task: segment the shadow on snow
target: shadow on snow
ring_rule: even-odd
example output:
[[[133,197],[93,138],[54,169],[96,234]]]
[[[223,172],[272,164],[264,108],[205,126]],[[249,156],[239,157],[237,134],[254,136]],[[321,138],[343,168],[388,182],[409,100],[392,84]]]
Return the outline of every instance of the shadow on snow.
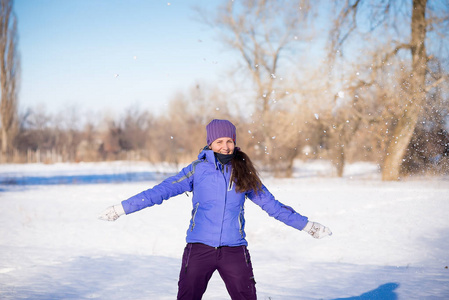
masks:
[[[346,298],[342,298],[332,299],[335,300],[373,300],[377,299],[382,300],[397,300],[398,298],[397,293],[396,295],[395,290],[399,287],[399,283],[387,283],[380,286],[376,289],[365,293],[359,296],[352,297]]]

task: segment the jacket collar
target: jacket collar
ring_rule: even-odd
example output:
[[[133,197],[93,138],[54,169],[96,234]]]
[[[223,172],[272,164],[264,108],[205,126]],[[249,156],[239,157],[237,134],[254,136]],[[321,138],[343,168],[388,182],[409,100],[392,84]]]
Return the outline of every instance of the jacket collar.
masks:
[[[215,159],[214,152],[212,150],[208,149],[203,149],[198,156],[198,159],[202,160],[206,160],[211,163],[215,161]]]
[[[215,156],[213,151],[205,147],[200,153],[198,156],[198,159],[202,160],[206,160],[207,162],[212,163],[214,164],[216,169],[218,169],[218,163]]]

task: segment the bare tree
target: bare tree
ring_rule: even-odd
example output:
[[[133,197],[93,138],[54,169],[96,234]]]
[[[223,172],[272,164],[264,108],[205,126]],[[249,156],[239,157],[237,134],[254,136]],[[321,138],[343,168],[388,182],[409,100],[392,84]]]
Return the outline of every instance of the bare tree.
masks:
[[[265,153],[273,153],[275,146],[273,136],[281,130],[273,130],[278,123],[273,114],[273,108],[287,96],[286,88],[280,75],[287,70],[285,64],[294,55],[293,50],[299,48],[299,42],[305,39],[307,24],[307,17],[310,10],[309,0],[285,1],[272,1],[259,0],[255,1],[226,1],[213,19],[208,18],[211,14],[202,14],[206,23],[215,28],[220,29],[221,41],[239,54],[241,65],[233,72],[245,79],[249,76],[248,84],[254,84],[253,102],[254,112],[252,116],[254,125],[249,129],[254,133],[261,132],[261,146]],[[265,155],[266,161],[271,164],[278,163],[277,155]],[[243,75],[239,75],[239,70],[244,70]]]
[[[158,123],[162,125],[160,129],[151,133],[158,146],[155,152],[161,152],[160,157],[163,157],[165,161],[175,162],[176,164],[190,161],[198,155],[200,149],[206,145],[206,138],[204,128],[211,120],[215,118],[230,119],[227,100],[224,93],[220,92],[216,87],[212,87],[204,83],[198,83],[193,86],[185,93],[177,93],[170,101],[166,115],[159,118]]]
[[[377,48],[378,57],[382,56],[382,60],[378,63],[374,59],[368,67],[372,72],[377,72],[383,68],[389,66],[394,57],[400,56],[403,61],[410,61],[410,66],[405,68],[408,72],[399,88],[399,92],[402,96],[400,103],[400,112],[390,123],[391,127],[385,141],[386,145],[382,168],[382,180],[398,180],[400,176],[401,164],[414,132],[418,121],[426,105],[426,97],[428,90],[445,80],[445,76],[434,79],[429,83],[427,79],[429,58],[427,52],[428,32],[444,26],[447,30],[449,17],[447,13],[449,9],[449,5],[442,1],[437,3],[439,12],[430,13],[430,6],[427,0],[414,0],[410,2],[388,0],[383,2],[366,0],[346,0],[335,23],[335,28],[332,32],[332,45],[331,50],[333,54],[342,52],[342,47],[357,30],[361,31],[367,36],[373,37],[377,29],[382,28],[375,42],[384,46]],[[398,38],[404,38],[404,24],[406,24],[411,33],[408,41],[397,41],[394,36],[395,30],[400,31]],[[407,8],[412,13],[404,23],[401,17],[407,14]],[[360,23],[368,26],[368,33],[362,29]],[[368,22],[362,22],[362,17]]]
[[[13,4],[13,0],[0,0],[0,74],[1,96],[0,111],[1,125],[2,157],[6,157],[7,153],[11,148],[11,142],[14,137],[14,132],[17,128],[17,104],[18,100],[17,95],[19,76],[19,58],[17,52],[18,39],[17,36],[17,20],[12,12]]]
[[[76,148],[76,161],[96,161],[100,159],[100,155],[99,150],[102,145],[101,139],[99,138],[98,129],[91,120],[87,120],[82,132],[81,140]]]

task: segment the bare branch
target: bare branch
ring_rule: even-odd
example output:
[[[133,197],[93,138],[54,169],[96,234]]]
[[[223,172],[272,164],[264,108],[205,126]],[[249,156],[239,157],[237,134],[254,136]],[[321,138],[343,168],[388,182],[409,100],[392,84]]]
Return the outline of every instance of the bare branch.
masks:
[[[426,92],[429,92],[432,88],[436,87],[442,83],[449,80],[449,76],[445,75],[446,76],[443,76],[438,79],[431,84],[426,86],[425,89]]]

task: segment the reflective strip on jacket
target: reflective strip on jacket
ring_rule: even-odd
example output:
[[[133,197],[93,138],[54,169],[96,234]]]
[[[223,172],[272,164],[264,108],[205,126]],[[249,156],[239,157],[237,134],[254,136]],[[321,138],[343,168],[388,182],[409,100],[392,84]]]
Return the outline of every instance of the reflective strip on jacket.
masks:
[[[254,191],[243,193],[235,192],[235,186],[230,182],[231,164],[223,165],[217,162],[212,150],[204,150],[199,154],[198,159],[183,169],[176,175],[169,177],[159,184],[122,202],[125,213],[129,214],[150,206],[161,203],[165,200],[185,192],[193,192],[192,202],[193,206],[192,215],[186,238],[187,243],[202,243],[214,247],[247,245],[244,228],[245,224],[244,213],[244,204],[246,197],[258,205],[271,216],[299,230],[303,229],[307,223],[308,219],[294,211],[291,207],[284,205],[275,199],[273,195],[263,186],[257,195]]]

